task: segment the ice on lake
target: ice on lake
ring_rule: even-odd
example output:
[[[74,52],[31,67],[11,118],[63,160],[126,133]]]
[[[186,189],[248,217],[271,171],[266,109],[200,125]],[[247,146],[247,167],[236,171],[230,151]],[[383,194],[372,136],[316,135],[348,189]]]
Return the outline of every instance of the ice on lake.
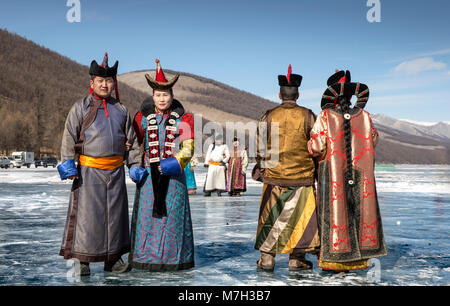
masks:
[[[258,272],[255,265],[260,253],[253,248],[255,236],[262,185],[247,176],[248,190],[243,197],[214,196],[206,198],[201,194],[205,173],[204,167],[195,167],[199,193],[190,197],[195,243],[195,267],[191,270],[172,272],[151,272],[135,270],[121,275],[103,272],[103,263],[91,263],[91,276],[79,279],[73,276],[73,261],[67,261],[58,255],[67,211],[71,182],[61,182],[56,169],[0,169],[0,285],[230,285],[450,285],[450,210],[450,166],[396,165],[394,170],[384,167],[376,171],[377,186],[386,242],[389,255],[372,261],[371,269],[341,274],[335,274],[318,269],[316,256],[306,255],[315,264],[312,271],[288,272],[288,255],[277,255],[274,273]],[[135,189],[134,184],[127,178],[130,218]]]

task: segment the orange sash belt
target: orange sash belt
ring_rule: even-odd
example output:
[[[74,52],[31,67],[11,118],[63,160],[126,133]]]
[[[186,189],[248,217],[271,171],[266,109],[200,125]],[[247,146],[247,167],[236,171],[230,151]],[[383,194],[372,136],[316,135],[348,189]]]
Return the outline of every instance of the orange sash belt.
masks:
[[[103,170],[113,170],[123,165],[123,156],[119,156],[97,157],[93,157],[84,155],[80,155],[79,160],[80,164],[84,166],[95,168]]]
[[[222,163],[219,162],[209,161],[209,164],[213,165],[222,166]]]

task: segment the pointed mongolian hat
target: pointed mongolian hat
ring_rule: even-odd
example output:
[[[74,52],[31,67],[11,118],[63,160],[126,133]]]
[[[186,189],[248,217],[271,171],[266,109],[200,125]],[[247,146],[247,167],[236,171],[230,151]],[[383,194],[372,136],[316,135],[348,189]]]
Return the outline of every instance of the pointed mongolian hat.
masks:
[[[156,59],[155,61],[157,65],[155,79],[151,78],[149,74],[145,74],[145,76],[150,87],[154,89],[166,90],[171,88],[174,86],[178,79],[180,75],[178,74],[177,74],[169,81],[168,82],[161,67],[159,59]]]
[[[114,77],[117,75],[118,61],[115,62],[114,66],[110,67],[108,65],[108,55],[106,52],[102,63],[100,66],[94,59],[91,63],[89,73],[91,76],[110,77]]]
[[[102,64],[100,66],[94,59],[91,63],[89,73],[92,77],[96,76],[103,77],[112,77],[114,81],[115,94],[116,100],[120,101],[119,93],[118,88],[117,81],[117,77],[118,61],[115,62],[114,66],[110,67],[109,68],[108,61],[108,54],[106,51],[104,57]],[[92,87],[90,90],[90,94],[94,93],[93,92]]]
[[[297,74],[292,74],[292,68],[290,64],[289,66],[287,75],[278,75],[278,78],[279,86],[295,87],[299,87],[301,84],[302,80],[302,76]]]

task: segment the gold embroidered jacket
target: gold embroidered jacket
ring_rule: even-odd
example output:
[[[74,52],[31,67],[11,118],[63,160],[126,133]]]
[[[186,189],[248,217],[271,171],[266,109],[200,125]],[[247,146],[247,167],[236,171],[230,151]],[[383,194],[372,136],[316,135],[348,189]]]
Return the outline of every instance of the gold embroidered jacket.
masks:
[[[269,111],[260,119],[257,131],[257,162],[252,174],[254,179],[261,181],[268,184],[283,186],[309,186],[314,184],[315,165],[313,157],[309,154],[307,144],[310,136],[310,132],[315,121],[315,116],[312,111],[304,107],[298,106],[295,101],[283,101],[282,104]]]

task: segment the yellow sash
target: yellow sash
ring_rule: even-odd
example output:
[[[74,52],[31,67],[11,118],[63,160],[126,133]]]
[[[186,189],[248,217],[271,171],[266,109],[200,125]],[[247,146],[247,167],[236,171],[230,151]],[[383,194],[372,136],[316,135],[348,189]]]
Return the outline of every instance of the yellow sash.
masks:
[[[119,156],[97,157],[93,157],[84,155],[80,155],[79,160],[80,164],[84,166],[95,168],[103,170],[113,170],[123,165],[123,156]]]

